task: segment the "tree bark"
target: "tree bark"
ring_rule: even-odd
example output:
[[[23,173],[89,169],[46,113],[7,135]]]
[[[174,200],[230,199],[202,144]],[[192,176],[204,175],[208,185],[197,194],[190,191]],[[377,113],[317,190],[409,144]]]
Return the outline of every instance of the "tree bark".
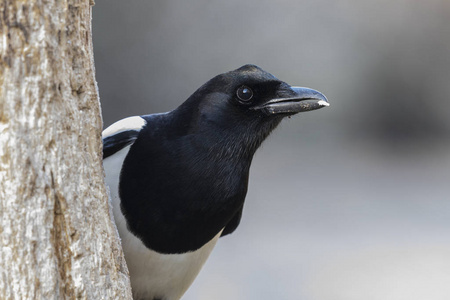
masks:
[[[48,1],[44,0],[1,0],[0,5],[0,227],[0,299],[131,299],[131,290],[126,266],[115,226],[112,222],[104,181],[101,150],[101,132],[102,124],[94,69],[91,33],[91,3],[87,0]]]

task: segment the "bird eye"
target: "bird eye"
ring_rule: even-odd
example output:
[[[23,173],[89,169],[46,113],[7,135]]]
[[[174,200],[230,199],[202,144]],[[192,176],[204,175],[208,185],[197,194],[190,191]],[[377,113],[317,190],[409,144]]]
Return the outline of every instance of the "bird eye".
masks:
[[[253,98],[253,92],[249,87],[245,86],[241,86],[237,91],[236,94],[240,101],[247,102]]]

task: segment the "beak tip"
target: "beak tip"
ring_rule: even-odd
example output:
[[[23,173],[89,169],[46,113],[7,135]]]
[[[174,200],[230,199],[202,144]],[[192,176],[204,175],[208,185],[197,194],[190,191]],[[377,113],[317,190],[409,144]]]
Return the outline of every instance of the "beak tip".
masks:
[[[322,100],[321,100],[316,103],[322,107],[327,107],[331,105],[326,101]]]

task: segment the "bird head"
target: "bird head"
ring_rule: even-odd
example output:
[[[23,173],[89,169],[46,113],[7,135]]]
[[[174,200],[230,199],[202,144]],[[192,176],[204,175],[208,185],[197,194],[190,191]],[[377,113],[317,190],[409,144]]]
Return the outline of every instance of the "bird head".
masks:
[[[210,139],[212,143],[219,145],[224,150],[233,154],[241,150],[252,155],[262,142],[279,123],[285,117],[294,115],[301,112],[310,111],[329,106],[328,100],[323,94],[315,90],[303,87],[294,87],[278,79],[271,74],[254,65],[245,65],[237,69],[214,77],[202,86],[184,103],[177,109],[189,116],[188,129],[191,133],[201,134],[203,144]],[[222,139],[223,143],[217,143],[217,139]],[[223,147],[225,142],[228,147]]]

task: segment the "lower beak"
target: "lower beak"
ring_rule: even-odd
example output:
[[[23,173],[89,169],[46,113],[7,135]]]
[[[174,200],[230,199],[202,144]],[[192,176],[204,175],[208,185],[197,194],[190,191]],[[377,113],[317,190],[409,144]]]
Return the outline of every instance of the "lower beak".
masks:
[[[279,98],[273,99],[267,102],[260,106],[253,108],[263,111],[266,115],[285,114],[290,115],[295,114],[301,112],[314,110],[329,106],[327,98],[321,93],[315,90],[307,88],[301,87],[290,87],[295,94],[291,97],[287,98]]]

